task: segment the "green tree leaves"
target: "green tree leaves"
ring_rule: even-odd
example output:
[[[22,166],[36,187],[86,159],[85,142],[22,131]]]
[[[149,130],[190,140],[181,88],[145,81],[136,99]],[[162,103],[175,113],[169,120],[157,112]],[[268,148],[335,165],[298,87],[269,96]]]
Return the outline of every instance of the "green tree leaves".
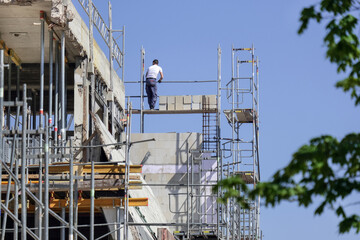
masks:
[[[324,38],[324,43],[327,48],[326,56],[331,62],[336,64],[338,72],[343,72],[347,74],[347,77],[337,82],[336,87],[341,88],[346,92],[350,91],[352,99],[355,99],[355,105],[360,104],[360,63],[359,58],[360,56],[359,41],[357,34],[358,28],[358,19],[352,14],[353,12],[358,13],[360,6],[359,1],[349,0],[323,0],[317,5],[313,5],[304,9],[301,13],[300,21],[301,25],[297,33],[302,34],[307,29],[310,21],[314,20],[319,23],[326,21],[326,35]]]
[[[360,193],[360,184],[359,180],[360,172],[360,134],[351,133],[339,142],[336,138],[327,135],[312,139],[309,144],[304,145],[294,154],[290,163],[284,168],[275,173],[269,182],[259,182],[254,190],[249,190],[241,179],[237,177],[228,178],[219,183],[225,192],[220,201],[226,203],[228,198],[234,197],[239,202],[243,204],[244,199],[249,198],[253,199],[258,195],[262,196],[266,206],[274,206],[285,200],[298,202],[299,206],[308,206],[313,203],[314,198],[321,199],[320,204],[316,207],[315,214],[321,215],[326,207],[333,210],[342,220],[339,226],[339,230],[341,233],[349,231],[354,227],[358,233],[360,229],[359,215],[347,216],[343,202],[347,197],[354,193]],[[245,193],[240,196],[239,185]]]

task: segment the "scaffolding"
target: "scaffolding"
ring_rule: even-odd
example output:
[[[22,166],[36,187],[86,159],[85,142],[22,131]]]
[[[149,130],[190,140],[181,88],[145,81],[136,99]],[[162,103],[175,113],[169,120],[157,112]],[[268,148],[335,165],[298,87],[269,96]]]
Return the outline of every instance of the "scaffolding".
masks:
[[[48,7],[49,12],[41,11],[38,19],[40,28],[40,64],[23,63],[15,50],[9,47],[13,43],[0,40],[0,160],[0,210],[1,239],[96,239],[102,239],[112,235],[119,239],[127,239],[127,226],[129,207],[148,206],[148,198],[127,198],[128,189],[140,189],[139,183],[142,166],[130,164],[128,155],[131,136],[131,114],[124,118],[125,110],[113,93],[114,85],[119,85],[119,79],[114,68],[113,59],[124,76],[124,41],[125,29],[117,31],[112,29],[111,6],[109,1],[109,28],[91,1],[78,1],[89,16],[90,27],[88,53],[78,52],[79,56],[71,60],[69,45],[76,44],[74,36],[67,22],[51,22],[55,18],[50,18],[51,3],[39,3],[39,7]],[[95,69],[92,25],[95,25],[109,49],[109,65],[110,85],[101,77],[101,71]],[[102,209],[106,207],[116,209],[116,221],[109,222],[104,219]],[[75,111],[81,103],[76,100],[81,100],[83,115],[81,121],[90,122],[79,127]],[[65,9],[59,21],[67,18],[66,8],[75,9],[71,2],[66,5],[59,4],[54,7]],[[100,128],[105,128],[111,141],[106,143],[101,143],[101,136],[105,131]],[[94,158],[107,149],[118,151],[98,159]],[[122,49],[118,44],[112,32],[120,32],[122,39]],[[126,153],[123,158],[115,155],[121,150]],[[80,99],[75,97],[76,91],[82,95]],[[74,73],[74,79],[70,78],[68,73]],[[91,102],[91,112],[87,107]],[[35,80],[37,73],[41,77]],[[127,110],[131,112],[131,104]],[[97,114],[103,115],[101,120]],[[122,136],[125,131],[127,136]]]
[[[244,182],[250,186],[255,187],[260,180],[259,145],[259,61],[255,56],[255,49],[253,45],[251,48],[236,48],[232,47],[232,77],[224,89],[227,92],[226,97],[231,109],[223,110],[231,129],[231,138],[223,138],[222,148],[224,161],[223,172],[227,177],[236,176],[240,177]],[[262,234],[260,228],[260,197],[255,200],[246,200],[249,206],[248,210],[236,203],[235,199],[230,199],[227,205],[227,215],[225,216],[228,220],[226,233],[228,239],[262,239]]]
[[[116,161],[103,163],[92,160],[91,163],[75,160],[75,157],[85,150],[103,147],[110,145],[75,146],[73,137],[67,137],[66,141],[57,143],[50,137],[53,132],[53,128],[50,124],[48,113],[44,114],[44,126],[41,125],[41,120],[34,127],[29,123],[34,122],[40,117],[32,113],[28,103],[32,100],[29,96],[26,84],[22,85],[22,95],[15,95],[15,102],[10,99],[5,102],[2,91],[0,95],[0,107],[10,114],[1,114],[0,121],[1,146],[0,151],[2,161],[0,167],[2,224],[1,231],[1,239],[25,239],[29,237],[35,239],[49,239],[49,232],[60,231],[59,239],[94,239],[94,228],[109,225],[114,223],[95,223],[95,213],[101,213],[100,207],[109,207],[125,209],[125,213],[129,212],[127,207],[147,206],[148,198],[126,198],[127,189],[137,189],[133,184],[139,182],[134,173],[141,173],[141,165],[130,165],[127,156],[125,161]],[[12,63],[4,64],[4,50],[0,49],[0,89],[3,91],[4,81],[4,69],[9,67]],[[127,138],[125,142],[116,143],[111,147],[120,147],[124,145],[129,149],[131,115],[127,120]],[[79,225],[78,218],[81,213],[90,213],[91,223]],[[127,222],[121,221],[119,214],[115,225],[123,225]],[[60,118],[65,118],[60,112]],[[66,228],[68,233],[66,238],[65,232]],[[11,218],[12,224],[7,220]],[[54,225],[54,220],[59,223]],[[34,222],[30,220],[34,217]],[[51,239],[55,239],[54,234]]]
[[[218,73],[217,80],[193,81],[162,81],[162,84],[187,84],[216,83],[216,103],[214,107],[208,99],[210,95],[202,97],[202,109],[194,109],[190,107],[185,110],[183,108],[177,109],[162,106],[166,101],[159,100],[160,109],[154,111],[144,110],[144,85],[145,81],[144,68],[145,50],[141,48],[141,68],[140,81],[130,81],[124,83],[140,83],[140,96],[130,96],[140,99],[139,109],[134,109],[133,113],[140,114],[140,132],[144,133],[145,115],[163,114],[202,114],[202,139],[200,147],[187,149],[191,155],[186,162],[186,181],[177,184],[171,183],[151,183],[154,186],[185,188],[185,192],[170,195],[185,195],[185,209],[173,210],[170,203],[168,211],[174,214],[182,214],[186,216],[186,221],[179,223],[152,223],[156,225],[178,227],[173,233],[178,239],[234,239],[251,240],[262,239],[262,234],[260,228],[260,198],[255,201],[246,200],[250,208],[246,209],[241,207],[234,199],[230,199],[228,205],[221,205],[217,203],[217,198],[223,195],[222,190],[214,194],[211,190],[220,180],[232,176],[238,176],[254,188],[260,180],[259,147],[259,90],[259,62],[254,53],[255,48],[232,48],[232,73],[231,80],[222,88],[221,83],[221,49],[219,45],[218,52]],[[231,138],[221,137],[221,96],[222,91],[226,92],[225,106],[231,108],[222,111],[231,128]],[[248,52],[249,60],[238,59]],[[251,65],[249,67],[241,68],[245,64]],[[168,105],[172,101],[168,95]],[[250,76],[242,76],[247,73]],[[217,177],[208,177],[214,175]]]
[[[40,61],[38,65],[23,64],[14,49],[8,48],[4,41],[0,41],[0,157],[1,209],[0,222],[1,228],[0,233],[1,239],[105,239],[131,239],[131,230],[146,232],[147,239],[165,239],[153,227],[165,227],[176,230],[170,233],[177,239],[225,239],[256,240],[263,239],[260,227],[260,198],[255,201],[248,200],[251,209],[243,209],[232,198],[227,205],[220,205],[217,200],[223,193],[221,189],[215,194],[211,189],[221,180],[229,176],[239,176],[249,185],[254,186],[260,181],[259,146],[259,77],[258,73],[259,61],[255,59],[254,48],[232,48],[232,78],[224,87],[221,82],[221,47],[217,48],[217,80],[193,81],[163,81],[162,84],[214,84],[214,94],[181,98],[186,108],[169,108],[152,111],[144,109],[144,84],[145,50],[141,48],[141,64],[140,81],[128,82],[140,84],[140,109],[133,109],[129,97],[126,106],[115,92],[119,82],[124,83],[125,28],[112,30],[111,5],[109,1],[109,24],[106,23],[91,0],[78,0],[89,18],[88,45],[79,51],[79,56],[69,61],[69,52],[76,51],[68,48],[74,38],[67,24],[54,23],[45,11],[40,11]],[[133,134],[131,128],[133,114],[140,114],[140,133],[145,133],[145,115],[162,114],[200,114],[202,118],[201,144],[197,146],[184,146],[186,158],[182,181],[178,183],[146,182],[142,176],[143,165],[134,163],[130,151],[134,145],[157,140],[151,139],[132,141]],[[169,194],[168,212],[183,217],[181,223],[167,220],[150,221],[148,212],[143,211],[155,199],[155,194],[151,195],[150,187],[182,189]],[[93,26],[97,28],[109,51],[108,63],[109,68],[105,70],[95,66],[95,54]],[[231,138],[223,138],[221,120],[225,116],[231,128]],[[36,68],[40,76],[34,84],[21,75],[32,71]],[[171,197],[185,200],[182,208],[171,206]],[[115,211],[115,219],[106,219],[105,208]],[[251,60],[240,60],[235,56],[248,52]],[[222,111],[222,94],[225,90],[227,95],[223,100],[230,109]],[[244,77],[239,74],[245,64],[252,65],[240,73],[250,72],[250,76]],[[114,33],[119,33],[123,44],[117,43]],[[47,60],[45,52],[45,44],[49,46]],[[47,41],[45,26],[49,28]],[[74,114],[81,109],[81,116]],[[101,71],[108,73],[106,79]],[[74,79],[69,78],[74,72]],[[123,77],[118,79],[117,73]]]

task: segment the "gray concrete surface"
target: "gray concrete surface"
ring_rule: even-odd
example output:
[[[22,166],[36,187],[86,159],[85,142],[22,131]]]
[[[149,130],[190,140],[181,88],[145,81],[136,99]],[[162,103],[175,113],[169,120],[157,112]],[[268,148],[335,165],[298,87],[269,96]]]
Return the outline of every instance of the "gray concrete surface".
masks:
[[[205,196],[211,194],[211,187],[204,187],[196,186],[192,188],[193,196],[189,201],[190,206],[187,206],[187,181],[197,184],[201,183],[206,184],[213,184],[216,180],[216,160],[207,160],[199,161],[193,160],[193,156],[189,150],[201,149],[201,134],[197,133],[148,133],[140,134],[134,133],[132,136],[132,141],[137,141],[155,138],[156,141],[146,142],[133,145],[131,149],[131,159],[134,164],[143,164],[143,176],[147,183],[151,184],[152,191],[156,195],[168,223],[187,223],[187,208],[191,209],[194,214],[190,216],[192,222],[206,221],[200,218],[198,212],[208,213],[207,222],[211,222],[216,219],[215,214],[216,198]],[[179,230],[187,230],[183,227],[172,227],[170,231]],[[201,169],[205,170],[214,170],[214,172],[202,172]],[[155,186],[158,184],[167,184],[167,186]],[[201,194],[204,197],[196,197]]]

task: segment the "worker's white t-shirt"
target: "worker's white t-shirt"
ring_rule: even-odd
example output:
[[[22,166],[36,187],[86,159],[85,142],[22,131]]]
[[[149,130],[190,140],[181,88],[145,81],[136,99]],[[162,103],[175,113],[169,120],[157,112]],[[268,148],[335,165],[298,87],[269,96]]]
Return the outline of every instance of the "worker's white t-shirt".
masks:
[[[153,65],[148,68],[146,78],[154,78],[156,79],[160,71],[161,72],[162,72],[162,68],[160,66],[156,65]]]

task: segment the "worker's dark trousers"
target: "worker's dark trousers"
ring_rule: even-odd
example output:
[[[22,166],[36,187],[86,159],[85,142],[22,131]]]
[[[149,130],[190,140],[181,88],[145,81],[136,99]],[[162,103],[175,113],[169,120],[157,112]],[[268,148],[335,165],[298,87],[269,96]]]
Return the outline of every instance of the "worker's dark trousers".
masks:
[[[157,98],[157,90],[156,79],[152,78],[147,78],[146,81],[146,90],[148,101],[148,102],[150,109],[154,109],[156,104]]]

